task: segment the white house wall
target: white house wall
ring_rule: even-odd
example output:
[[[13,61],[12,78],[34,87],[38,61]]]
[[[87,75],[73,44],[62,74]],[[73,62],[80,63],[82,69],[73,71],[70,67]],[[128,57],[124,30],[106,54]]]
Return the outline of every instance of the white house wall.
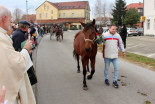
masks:
[[[155,36],[155,0],[144,0],[144,14],[145,18],[144,27],[144,35],[148,35]],[[150,29],[146,29],[148,28],[147,24],[147,20],[150,19]]]

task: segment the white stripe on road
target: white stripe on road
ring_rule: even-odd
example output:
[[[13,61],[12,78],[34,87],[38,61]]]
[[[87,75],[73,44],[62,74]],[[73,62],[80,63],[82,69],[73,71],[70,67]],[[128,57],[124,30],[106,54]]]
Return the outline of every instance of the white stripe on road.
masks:
[[[155,55],[155,53],[147,55],[147,57],[151,57]]]
[[[136,45],[134,46],[128,47],[127,49],[133,48],[141,45]]]

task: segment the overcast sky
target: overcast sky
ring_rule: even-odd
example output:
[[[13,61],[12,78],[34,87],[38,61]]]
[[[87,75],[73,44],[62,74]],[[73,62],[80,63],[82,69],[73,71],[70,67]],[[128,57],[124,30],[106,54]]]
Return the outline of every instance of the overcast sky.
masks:
[[[26,14],[26,0],[0,0],[0,5],[2,5],[6,7],[13,12],[15,8],[20,8],[24,14],[25,12]],[[29,11],[28,9],[29,14],[33,14],[31,13],[35,14],[35,9],[42,4],[45,0],[28,0],[28,5]],[[89,1],[90,8],[91,10],[91,15],[96,1],[97,0],[49,0],[47,1],[54,2],[60,2],[65,1],[63,2],[72,1]],[[143,0],[125,0],[127,5],[131,3],[134,3],[143,2]],[[109,6],[109,4],[114,3],[115,3],[115,0],[102,0],[100,1],[105,1],[107,4],[107,8],[111,8]]]

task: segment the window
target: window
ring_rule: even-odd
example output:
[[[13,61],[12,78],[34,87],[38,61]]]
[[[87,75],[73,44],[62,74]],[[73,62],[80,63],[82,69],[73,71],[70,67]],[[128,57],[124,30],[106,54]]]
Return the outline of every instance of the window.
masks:
[[[48,18],[48,13],[46,13],[46,18]]]
[[[46,4],[44,4],[44,9],[46,9]]]
[[[150,19],[148,19],[147,22],[147,29],[150,29]]]
[[[53,10],[51,10],[51,14],[53,14]]]
[[[53,20],[53,16],[51,16],[51,20]]]
[[[49,10],[49,6],[47,6],[47,10]]]
[[[155,29],[155,18],[154,20],[154,31]]]
[[[74,13],[72,13],[72,17],[74,17]]]
[[[42,18],[41,12],[39,15],[39,18]]]
[[[154,1],[154,11],[155,9],[155,0]]]
[[[65,13],[63,13],[63,17],[65,17]]]
[[[142,8],[138,8],[138,12],[141,12],[139,13],[143,12],[143,9]]]

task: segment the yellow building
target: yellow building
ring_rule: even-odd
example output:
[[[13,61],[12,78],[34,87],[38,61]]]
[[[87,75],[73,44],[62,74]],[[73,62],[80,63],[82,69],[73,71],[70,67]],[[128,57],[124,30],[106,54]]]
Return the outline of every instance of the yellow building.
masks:
[[[77,29],[81,29],[81,23],[80,25],[79,21],[87,23],[88,22],[90,22],[90,11],[89,2],[87,1],[81,1],[65,2],[59,2],[55,3],[47,1],[46,1],[40,5],[36,10],[36,19],[38,24],[63,24],[68,26],[68,28],[73,27],[73,26],[79,28]]]

